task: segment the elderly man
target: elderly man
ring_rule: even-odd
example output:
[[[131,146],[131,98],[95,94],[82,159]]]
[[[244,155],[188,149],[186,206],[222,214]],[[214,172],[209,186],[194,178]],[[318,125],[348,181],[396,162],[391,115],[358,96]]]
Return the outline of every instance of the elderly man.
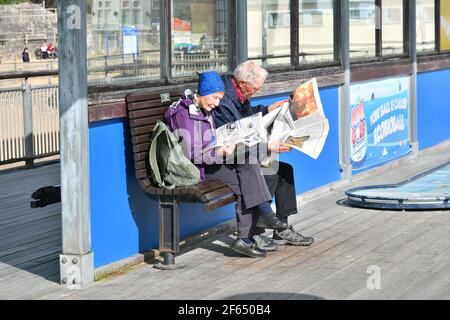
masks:
[[[263,85],[268,75],[267,71],[252,61],[248,61],[239,65],[235,70],[233,75],[222,75],[225,86],[225,94],[220,104],[219,108],[214,109],[215,123],[217,128],[228,123],[241,119],[261,111],[263,115],[281,106],[285,101],[279,101],[269,106],[260,105],[252,107],[249,100]],[[289,216],[298,213],[297,206],[293,172],[292,166],[283,162],[276,162],[266,169],[265,179],[271,195],[275,195],[276,213],[280,220],[287,223]],[[258,244],[259,248],[267,250],[276,250],[278,245],[290,244],[292,245],[307,246],[311,245],[315,240],[311,237],[305,237],[295,231],[292,225],[284,231],[274,231],[273,238],[262,236],[263,230],[258,230],[254,232],[261,235],[254,237]],[[278,153],[291,151],[291,148],[281,143],[272,143],[267,146],[268,151]]]

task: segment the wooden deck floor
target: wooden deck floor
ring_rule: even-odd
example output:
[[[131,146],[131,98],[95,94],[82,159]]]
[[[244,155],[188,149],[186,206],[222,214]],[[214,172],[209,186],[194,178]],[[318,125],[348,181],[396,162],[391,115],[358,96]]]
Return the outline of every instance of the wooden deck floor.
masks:
[[[233,240],[233,234],[220,234],[179,255],[176,262],[187,265],[184,269],[173,271],[160,271],[147,264],[141,264],[123,274],[97,282],[93,285],[79,290],[67,290],[32,271],[16,267],[24,281],[17,284],[0,278],[0,298],[15,299],[450,299],[450,211],[427,211],[406,212],[357,209],[338,205],[338,200],[343,199],[343,188],[332,191],[305,204],[300,204],[300,215],[290,222],[303,234],[315,236],[316,242],[310,247],[283,246],[280,251],[270,253],[263,259],[242,258],[232,252],[229,247]],[[352,186],[361,185],[399,182],[411,176],[437,166],[450,160],[450,150],[441,150],[432,154],[427,154],[390,170],[383,169],[369,177],[362,175]],[[367,283],[371,275],[368,270],[380,270],[380,289],[368,289]],[[0,268],[12,268],[2,258]]]
[[[31,195],[33,191],[40,187],[59,183],[60,179],[59,163],[36,167],[29,170],[21,169],[0,172],[0,299],[13,298],[17,295],[26,292],[26,287],[33,287],[35,283],[47,285],[53,282],[59,281],[59,254],[61,250],[61,214],[60,203],[45,208],[31,209],[30,205]]]

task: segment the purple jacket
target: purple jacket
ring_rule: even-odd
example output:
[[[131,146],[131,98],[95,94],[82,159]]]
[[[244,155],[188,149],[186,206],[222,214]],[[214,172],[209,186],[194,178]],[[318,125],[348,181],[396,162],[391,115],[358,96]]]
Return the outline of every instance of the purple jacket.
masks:
[[[202,112],[193,102],[189,97],[183,96],[179,101],[173,104],[165,113],[165,121],[168,127],[174,134],[181,145],[186,156],[199,168],[201,180],[205,180],[205,166],[221,162],[216,158],[214,149],[207,152],[202,152],[206,147],[214,142],[214,122],[211,114],[208,118]]]

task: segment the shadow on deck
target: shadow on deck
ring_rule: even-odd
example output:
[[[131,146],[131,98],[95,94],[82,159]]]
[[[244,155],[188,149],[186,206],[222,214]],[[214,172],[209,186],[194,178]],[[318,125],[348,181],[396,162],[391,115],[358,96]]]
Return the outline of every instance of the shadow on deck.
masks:
[[[43,278],[55,282],[59,280],[59,255],[62,249],[61,226],[61,207],[60,203],[43,208],[31,209],[30,205],[31,195],[37,188],[47,185],[59,184],[60,178],[60,167],[59,162],[37,166],[32,169],[17,169],[0,172],[0,296],[8,297],[15,287],[33,286],[33,282]]]

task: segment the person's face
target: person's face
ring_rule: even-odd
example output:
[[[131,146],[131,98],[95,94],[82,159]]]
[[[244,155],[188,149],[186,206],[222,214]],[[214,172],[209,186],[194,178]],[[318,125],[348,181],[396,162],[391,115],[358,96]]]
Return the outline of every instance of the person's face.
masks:
[[[213,110],[215,108],[219,106],[220,102],[224,95],[224,92],[217,92],[204,96],[200,96],[199,99],[199,103],[200,107],[209,112]]]
[[[243,94],[245,99],[249,99],[251,97],[258,91],[261,89],[264,83],[263,81],[258,79],[259,80],[254,80],[256,81],[252,83],[248,83],[244,81],[239,81],[238,85],[241,90]]]

